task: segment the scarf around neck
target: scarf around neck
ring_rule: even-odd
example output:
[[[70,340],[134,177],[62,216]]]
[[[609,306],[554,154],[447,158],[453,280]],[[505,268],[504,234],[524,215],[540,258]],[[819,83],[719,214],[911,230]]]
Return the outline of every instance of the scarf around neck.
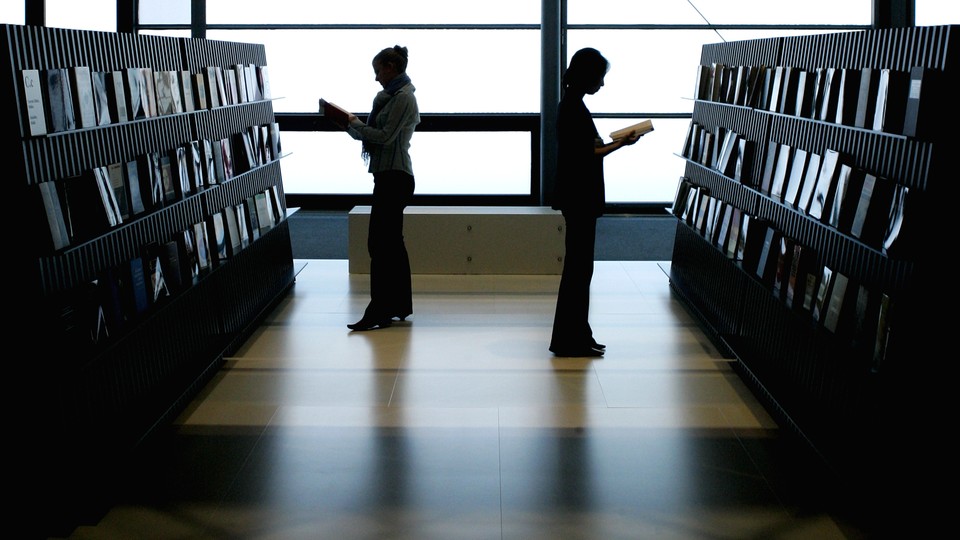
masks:
[[[410,77],[405,73],[395,76],[375,97],[372,106],[370,114],[367,121],[367,125],[374,126],[378,114],[396,93],[403,87],[411,83]],[[370,154],[366,141],[363,141],[362,156],[365,163],[368,163]]]

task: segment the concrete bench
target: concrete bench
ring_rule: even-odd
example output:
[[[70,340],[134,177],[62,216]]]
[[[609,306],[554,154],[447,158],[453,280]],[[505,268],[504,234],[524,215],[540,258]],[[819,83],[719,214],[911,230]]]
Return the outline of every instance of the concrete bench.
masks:
[[[410,206],[405,210],[404,235],[413,274],[560,274],[563,266],[565,222],[560,212],[545,207],[478,207]],[[348,217],[349,248],[349,273],[369,274],[370,262],[366,244],[371,206],[357,206],[350,211]]]

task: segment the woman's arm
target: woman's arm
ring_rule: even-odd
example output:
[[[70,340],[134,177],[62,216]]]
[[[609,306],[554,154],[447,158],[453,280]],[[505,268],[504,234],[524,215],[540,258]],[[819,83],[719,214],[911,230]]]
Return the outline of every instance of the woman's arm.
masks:
[[[416,101],[413,94],[402,92],[394,96],[386,108],[387,116],[387,123],[381,129],[364,123],[358,119],[352,117],[348,131],[357,132],[363,140],[376,144],[389,144],[397,138],[403,129],[416,123],[418,112]],[[367,120],[372,122],[373,118]]]
[[[638,135],[632,132],[629,136],[619,139],[613,141],[602,145],[596,146],[594,152],[596,156],[604,157],[617,150],[625,146],[632,145],[638,141],[642,134]]]

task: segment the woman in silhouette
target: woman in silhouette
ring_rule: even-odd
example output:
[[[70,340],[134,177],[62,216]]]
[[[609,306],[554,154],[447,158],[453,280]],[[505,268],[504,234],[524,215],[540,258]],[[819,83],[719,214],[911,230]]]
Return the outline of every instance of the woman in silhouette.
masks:
[[[640,137],[635,133],[609,143],[603,141],[583,100],[586,94],[593,95],[602,87],[610,65],[607,59],[596,49],[584,48],[574,54],[562,80],[562,94],[557,117],[558,156],[557,177],[553,208],[561,211],[565,221],[565,255],[555,314],[550,350],[557,356],[601,356],[606,347],[595,340],[588,320],[591,283],[594,269],[594,254],[597,219],[605,212],[605,193],[603,159],[616,150],[635,143]]]
[[[420,120],[415,88],[406,72],[408,57],[408,48],[397,45],[382,50],[373,58],[372,65],[376,80],[384,88],[375,96],[370,114],[365,123],[352,114],[348,115],[348,124],[343,126],[352,137],[362,142],[363,155],[373,176],[374,185],[367,246],[371,260],[370,273],[371,299],[361,319],[355,323],[346,325],[352,330],[361,331],[389,327],[394,319],[404,320],[413,312],[410,264],[403,236],[403,211],[414,195],[415,181],[409,150],[413,133]]]

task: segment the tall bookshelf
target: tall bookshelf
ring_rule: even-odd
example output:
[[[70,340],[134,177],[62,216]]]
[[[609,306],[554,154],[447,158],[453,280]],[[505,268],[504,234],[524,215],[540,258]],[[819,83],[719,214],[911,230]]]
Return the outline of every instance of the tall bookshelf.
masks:
[[[254,92],[255,77],[249,79],[251,93],[246,97],[187,107],[148,116],[39,134],[31,133],[22,72],[81,66],[103,73],[139,68],[188,74],[191,79],[213,67],[254,76],[267,65],[264,46],[258,44],[9,25],[0,28],[4,45],[0,61],[0,113],[13,138],[13,151],[6,153],[7,202],[17,207],[17,220],[8,221],[15,263],[11,285],[19,294],[12,340],[24,354],[11,360],[15,367],[12,382],[19,388],[17,434],[18,457],[30,473],[21,492],[25,520],[42,535],[67,533],[99,510],[128,459],[158,428],[173,420],[295,281],[279,158],[278,137],[270,95]],[[235,170],[219,180],[202,170],[194,183],[173,197],[84,236],[75,228],[67,242],[54,243],[39,193],[40,186],[55,186],[60,194],[103,166],[134,161],[155,153],[168,156],[201,141],[230,142]],[[123,279],[123,304],[112,304],[119,286],[106,293],[116,271],[137,260],[151,263],[157,247],[174,241],[184,270],[175,281],[171,266],[163,266],[167,287],[159,298],[135,310],[125,301],[130,278]],[[214,234],[213,219],[227,217],[232,212],[248,233],[225,257],[207,259],[208,267],[195,263],[184,245],[187,231],[204,230]],[[241,166],[243,133],[255,131],[276,143],[268,155],[266,146],[253,147],[257,158]],[[63,198],[61,212],[77,223],[104,209]],[[255,202],[269,201],[253,224],[238,207],[251,211]],[[215,238],[203,244],[214,254],[219,250]]]
[[[938,121],[947,133],[958,117],[956,101],[923,80],[922,93],[914,81],[902,99],[921,99],[919,131],[847,120],[831,111],[821,115],[798,106],[791,87],[787,106],[771,105],[777,69],[788,67],[814,75],[833,68],[835,75],[887,69],[909,76],[912,68],[923,67],[943,85],[958,73],[958,25],[886,29],[708,44],[701,49],[691,130],[714,134],[733,130],[753,151],[739,156],[743,169],[723,168],[686,143],[681,156],[687,159],[679,193],[694,193],[708,204],[699,209],[692,201],[674,206],[678,221],[670,274],[672,288],[735,363],[736,369],[781,423],[871,504],[898,497],[891,490],[913,486],[934,457],[926,456],[916,430],[938,412],[941,371],[936,350],[951,330],[934,305],[948,293],[943,243],[949,242],[953,231],[945,227],[950,210],[955,153],[951,139],[930,127]],[[837,226],[764,186],[764,174],[777,160],[769,150],[771,144],[823,157],[830,149],[839,153],[853,172],[847,193],[861,194],[864,173],[881,177],[910,193],[899,241],[888,246],[867,241],[847,226]],[[824,269],[848,279],[836,326],[828,323],[827,302],[815,315],[816,293],[806,307],[800,281],[793,297],[786,297],[778,285],[789,286],[787,275],[767,277],[760,272],[759,250],[750,247],[750,233],[772,231],[806,254],[799,272],[822,278]],[[736,91],[716,92],[730,80],[736,81],[739,66],[769,67],[770,79],[757,78],[758,99],[738,99]],[[723,230],[746,237],[745,250],[706,233]],[[748,227],[723,223],[724,216],[747,216]],[[715,78],[718,66],[729,68],[726,80]],[[867,86],[866,98],[876,103],[877,91]]]

